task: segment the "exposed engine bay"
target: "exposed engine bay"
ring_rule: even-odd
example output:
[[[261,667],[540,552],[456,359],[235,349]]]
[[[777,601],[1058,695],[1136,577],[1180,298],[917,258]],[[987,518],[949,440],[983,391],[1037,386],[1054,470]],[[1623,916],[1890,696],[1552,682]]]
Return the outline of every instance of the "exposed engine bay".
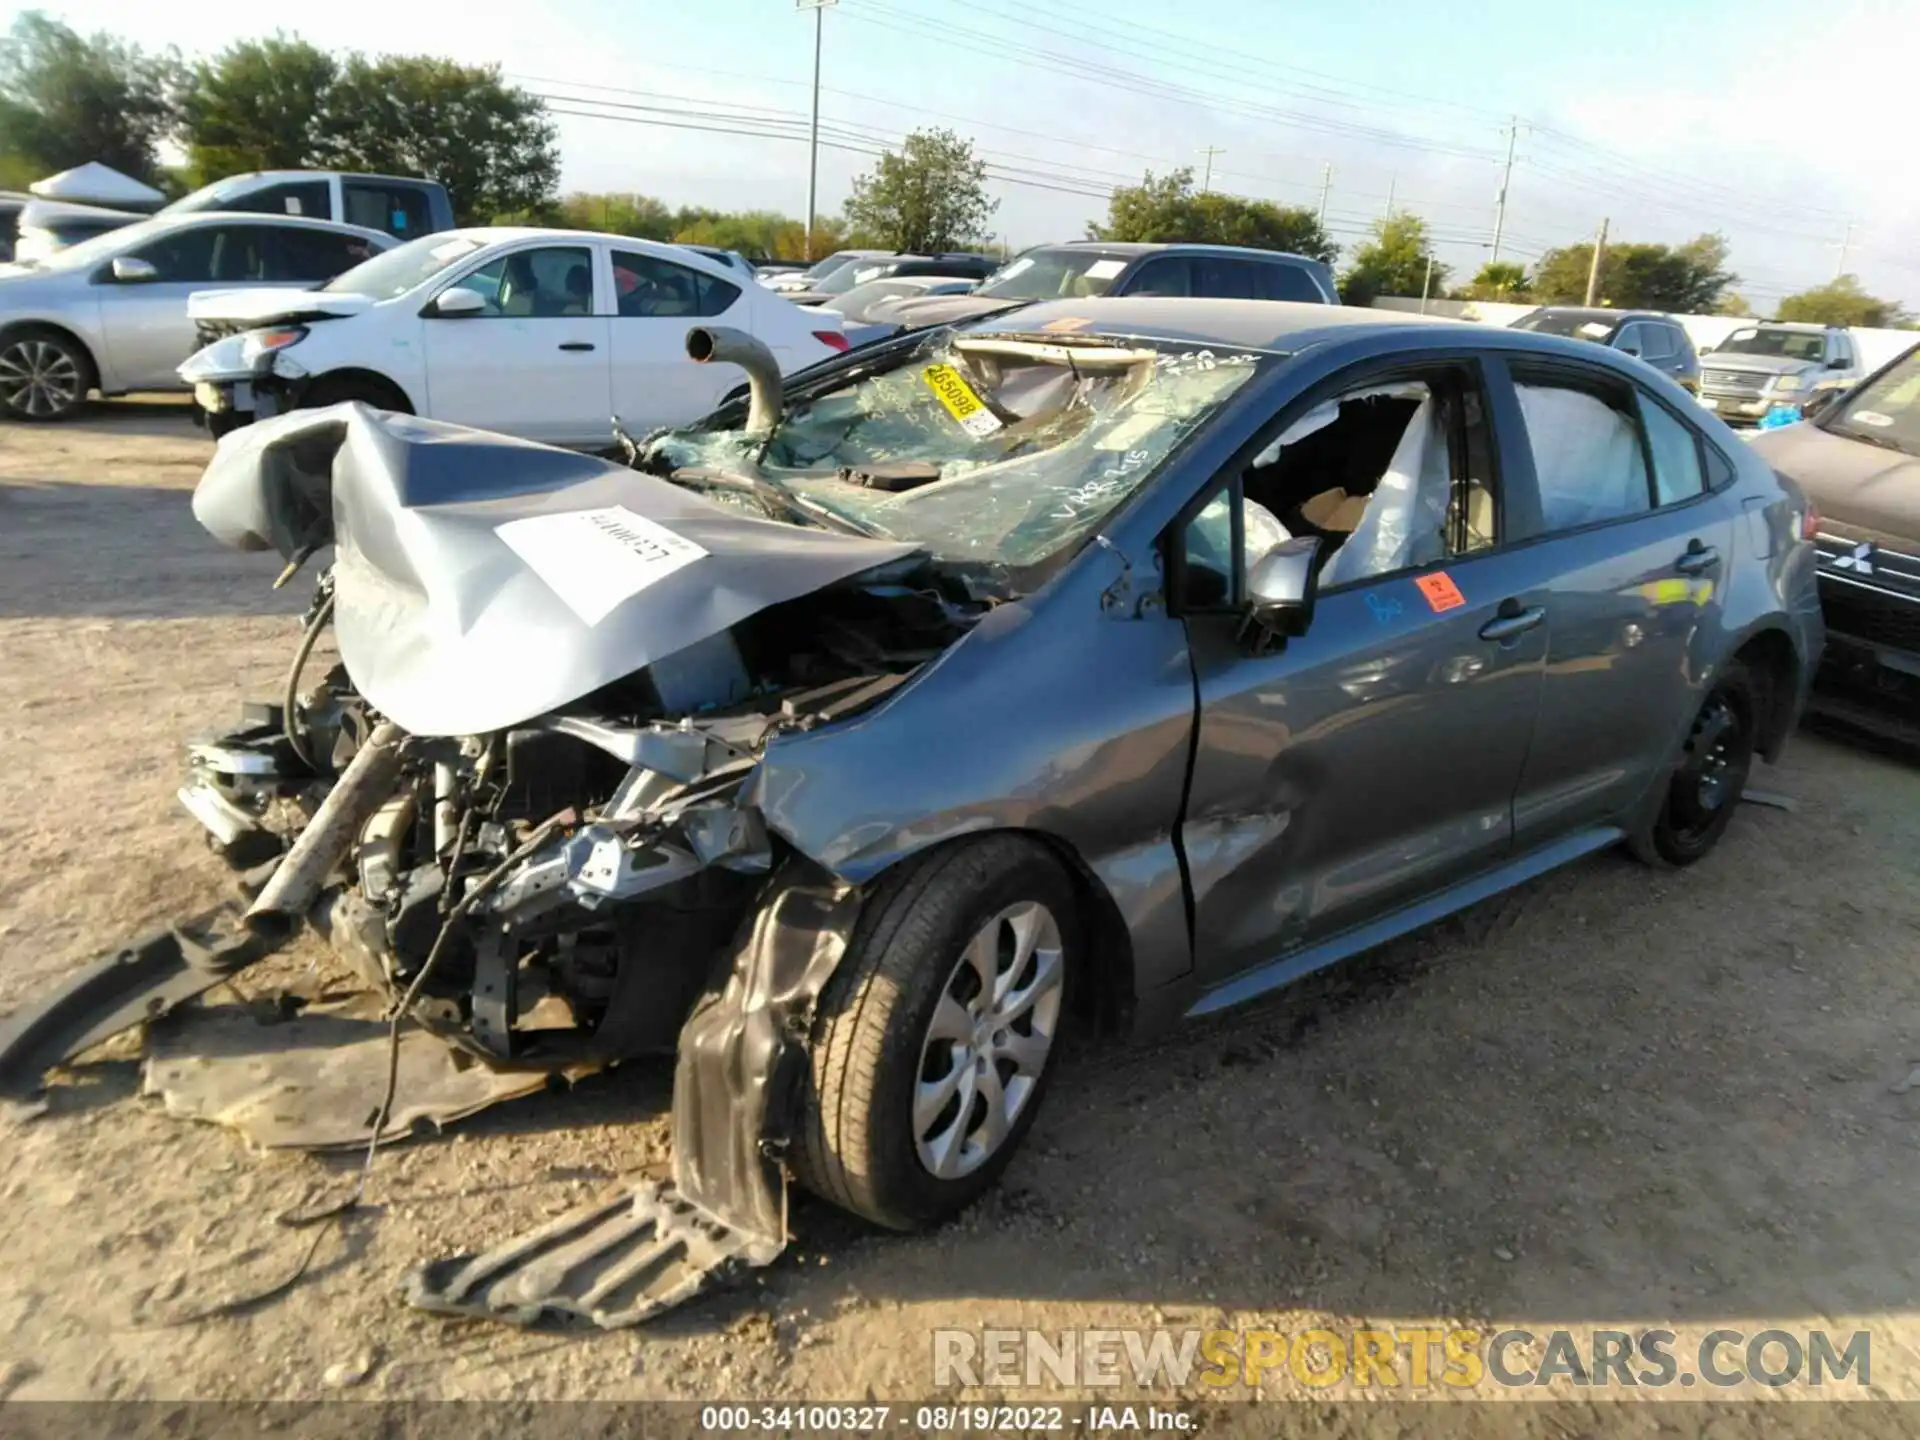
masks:
[[[746,369],[752,401],[744,419],[629,441],[628,466],[354,404],[278,417],[227,436],[194,495],[195,518],[223,544],[283,557],[282,585],[327,550],[281,695],[246,707],[232,729],[192,743],[179,799],[239,876],[244,902],[156,931],[0,1025],[0,1094],[29,1094],[45,1071],[116,1031],[170,1012],[312,927],[380,998],[394,1027],[385,1098],[365,1126],[368,1146],[391,1137],[402,1020],[491,1074],[573,1074],[643,1056],[674,1053],[673,1175],[487,1253],[424,1265],[409,1283],[420,1306],[524,1321],[556,1315],[625,1325],[679,1302],[737,1263],[766,1264],[786,1245],[784,1155],[816,1001],[847,946],[863,896],[781,828],[782,805],[807,785],[857,791],[844,770],[818,781],[781,747],[885,704],[1071,548],[1250,372],[1248,357],[1191,358],[1111,343],[977,338],[782,412],[778,366],[750,336],[695,329],[688,353]],[[525,1085],[462,1086],[453,1117]],[[885,830],[889,801],[875,796],[869,811]],[[339,663],[313,659],[330,633]]]

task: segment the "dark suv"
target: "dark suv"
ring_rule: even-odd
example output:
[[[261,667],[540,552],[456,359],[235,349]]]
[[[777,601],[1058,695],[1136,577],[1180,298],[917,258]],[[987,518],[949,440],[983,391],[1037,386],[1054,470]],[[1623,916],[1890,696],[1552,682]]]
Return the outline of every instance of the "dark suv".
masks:
[[[1040,246],[1027,250],[994,273],[971,294],[902,302],[892,313],[907,330],[972,318],[1036,301],[1083,298],[1097,295],[1261,299],[1336,305],[1340,302],[1331,269],[1321,261],[1286,252],[1203,244],[1084,241]]]
[[[1671,316],[1655,311],[1559,306],[1539,308],[1515,322],[1513,328],[1573,337],[1601,344],[1637,358],[1668,375],[1691,393],[1699,393],[1700,363],[1687,332]]]

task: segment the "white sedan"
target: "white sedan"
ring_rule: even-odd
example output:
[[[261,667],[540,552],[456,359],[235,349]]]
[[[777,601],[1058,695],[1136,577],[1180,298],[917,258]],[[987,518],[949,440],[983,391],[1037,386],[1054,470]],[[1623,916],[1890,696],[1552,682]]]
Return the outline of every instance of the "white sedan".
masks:
[[[745,378],[736,366],[694,363],[685,355],[685,333],[700,320],[748,331],[772,349],[784,373],[804,368],[847,348],[840,317],[803,310],[682,247],[604,234],[530,228],[479,228],[422,236],[306,292],[233,291],[192,297],[189,311],[205,332],[228,332],[179,367],[217,434],[259,416],[353,400],[560,445],[602,447],[612,442],[610,416],[634,432],[698,420]]]

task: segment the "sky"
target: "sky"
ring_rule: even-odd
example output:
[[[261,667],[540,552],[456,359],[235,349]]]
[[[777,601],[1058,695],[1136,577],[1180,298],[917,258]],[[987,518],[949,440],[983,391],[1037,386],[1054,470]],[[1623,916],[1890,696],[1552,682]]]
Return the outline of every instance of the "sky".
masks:
[[[822,17],[820,210],[835,213],[874,152],[916,128],[944,125],[968,137],[990,163],[995,232],[1014,246],[1082,236],[1113,185],[1211,158],[1213,188],[1317,209],[1325,187],[1328,228],[1348,247],[1392,204],[1423,216],[1459,282],[1492,256],[1495,202],[1511,131],[1514,157],[1499,258],[1530,262],[1547,248],[1588,240],[1605,217],[1613,240],[1679,242],[1713,229],[1728,237],[1738,290],[1766,314],[1780,297],[1852,270],[1869,290],[1920,310],[1920,164],[1913,158],[1911,89],[1920,73],[1920,0],[1824,0],[1815,10],[1774,0],[1483,0],[1453,6],[1407,0],[1049,0],[1045,1],[837,0]],[[672,204],[805,211],[815,16],[789,0],[332,1],[302,11],[296,33],[328,49],[437,54],[500,65],[510,79],[548,97],[559,117],[564,188],[647,192]],[[82,29],[198,52],[293,25],[277,7],[198,7],[191,40],[183,40],[176,10],[141,0],[41,0],[40,7]]]

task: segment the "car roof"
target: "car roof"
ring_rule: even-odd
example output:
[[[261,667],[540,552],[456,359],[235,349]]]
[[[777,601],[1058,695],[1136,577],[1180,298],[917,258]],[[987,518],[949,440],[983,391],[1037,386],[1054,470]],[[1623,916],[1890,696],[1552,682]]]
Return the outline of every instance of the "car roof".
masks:
[[[282,169],[241,172],[222,178],[223,182],[240,179],[278,181],[298,181],[303,179],[324,178],[337,175],[343,178],[403,181],[414,183],[437,183],[414,176],[407,176],[375,172],[361,172],[341,170],[308,168],[304,169]]]
[[[1250,256],[1270,257],[1275,256],[1311,264],[1323,263],[1301,254],[1260,247],[1238,246],[1193,242],[1115,242],[1095,240],[1076,240],[1039,245],[1032,249],[1088,250],[1107,254],[1137,256],[1173,251],[1195,254],[1208,254],[1239,257]]]
[[[1647,309],[1626,309],[1596,306],[1544,305],[1529,313],[1550,313],[1560,315],[1576,315],[1619,320],[1634,319],[1650,319],[1673,320],[1668,313]]]
[[[1844,327],[1813,322],[1771,321],[1755,321],[1749,328],[1783,330],[1804,333],[1823,333],[1828,330],[1844,328]]]
[[[1335,336],[1370,329],[1449,327],[1483,336],[1497,331],[1492,327],[1399,311],[1294,302],[1133,296],[1043,301],[985,317],[967,328],[1027,333],[1046,332],[1050,325],[1062,336],[1087,333],[1187,340],[1278,352],[1290,352]],[[1082,322],[1069,328],[1064,322]]]
[[[1475,348],[1532,352],[1568,358],[1625,372],[1635,363],[1591,343],[1566,337],[1403,311],[1278,301],[1152,297],[1092,297],[1033,303],[960,324],[965,331],[1047,335],[1061,339],[1090,334],[1218,345],[1292,355],[1313,346],[1373,333],[1385,338],[1396,332],[1433,338],[1446,330]]]
[[[194,211],[190,212],[141,217],[130,223],[141,223],[149,219],[156,225],[171,228],[192,228],[204,224],[238,222],[276,225],[377,239],[385,244],[396,244],[398,239],[386,232],[349,223],[308,216],[242,211]]]

